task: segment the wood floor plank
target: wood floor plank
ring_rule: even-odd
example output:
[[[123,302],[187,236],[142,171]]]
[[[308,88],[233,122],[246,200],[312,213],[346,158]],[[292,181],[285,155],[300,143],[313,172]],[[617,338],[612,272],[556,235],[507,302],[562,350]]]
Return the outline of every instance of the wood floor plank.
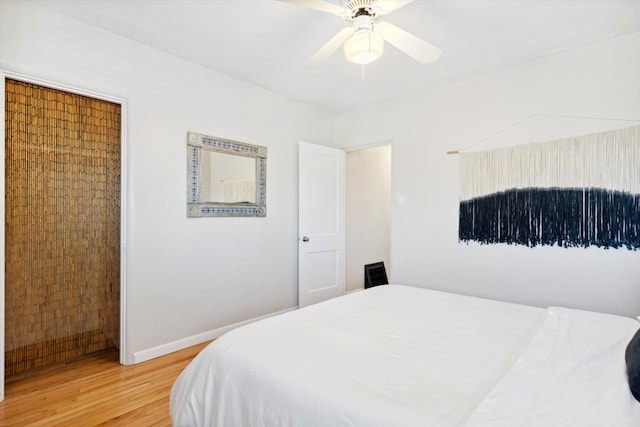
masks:
[[[133,366],[119,365],[117,351],[107,351],[62,364],[7,378],[5,385],[5,401],[0,404],[0,426],[70,426],[129,426],[144,427],[171,426],[169,415],[169,392],[174,381],[187,364],[208,344],[208,342]]]

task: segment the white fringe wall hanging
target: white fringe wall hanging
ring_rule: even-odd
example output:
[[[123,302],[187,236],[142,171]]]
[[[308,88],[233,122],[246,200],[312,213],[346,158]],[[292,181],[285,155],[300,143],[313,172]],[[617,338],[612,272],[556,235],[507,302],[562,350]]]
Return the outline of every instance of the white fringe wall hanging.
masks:
[[[461,188],[459,220],[459,241],[475,241],[485,244],[508,243],[533,247],[539,245],[557,245],[563,247],[578,247],[627,248],[635,251],[640,248],[640,126],[626,128],[553,141],[485,151],[460,153]]]

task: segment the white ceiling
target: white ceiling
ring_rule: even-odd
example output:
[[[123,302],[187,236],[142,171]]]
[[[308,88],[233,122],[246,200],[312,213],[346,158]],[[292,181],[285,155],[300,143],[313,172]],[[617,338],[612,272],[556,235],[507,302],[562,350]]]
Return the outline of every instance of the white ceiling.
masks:
[[[375,103],[413,94],[610,38],[640,31],[640,0],[417,0],[382,18],[442,49],[443,53],[437,63],[420,64],[387,44],[382,58],[364,68],[364,81],[362,67],[347,62],[340,50],[321,66],[313,69],[304,68],[305,61],[347,23],[336,16],[274,0],[30,0],[34,3],[242,80],[271,90],[289,98],[341,113]],[[341,0],[326,0],[339,5]]]

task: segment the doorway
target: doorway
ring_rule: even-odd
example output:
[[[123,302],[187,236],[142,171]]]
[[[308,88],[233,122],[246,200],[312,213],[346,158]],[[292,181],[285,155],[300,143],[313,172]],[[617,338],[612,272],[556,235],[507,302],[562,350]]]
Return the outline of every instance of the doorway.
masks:
[[[387,275],[390,275],[390,238],[391,184],[391,144],[353,150],[346,152],[346,293],[364,288],[364,266],[382,261],[386,267]]]
[[[121,197],[122,104],[8,77],[4,82],[5,112],[5,259],[4,374],[9,375],[112,347],[118,347],[120,342],[121,260]]]

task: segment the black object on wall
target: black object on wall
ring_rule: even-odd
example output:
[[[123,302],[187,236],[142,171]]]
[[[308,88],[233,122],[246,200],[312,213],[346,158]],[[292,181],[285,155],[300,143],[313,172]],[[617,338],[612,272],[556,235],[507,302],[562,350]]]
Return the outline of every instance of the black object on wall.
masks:
[[[376,286],[388,284],[388,281],[385,267],[383,262],[376,262],[378,263],[369,264],[364,266],[365,289]]]

